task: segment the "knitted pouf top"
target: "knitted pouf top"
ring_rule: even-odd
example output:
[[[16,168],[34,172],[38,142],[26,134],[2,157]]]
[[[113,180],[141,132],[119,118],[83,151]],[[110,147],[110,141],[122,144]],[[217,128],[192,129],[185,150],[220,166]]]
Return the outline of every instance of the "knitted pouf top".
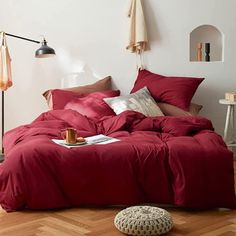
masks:
[[[157,207],[147,206],[134,206],[125,209],[119,212],[114,219],[114,223],[117,229],[126,234],[133,235],[146,235],[151,236],[164,234],[171,230],[173,226],[172,216],[165,210]]]

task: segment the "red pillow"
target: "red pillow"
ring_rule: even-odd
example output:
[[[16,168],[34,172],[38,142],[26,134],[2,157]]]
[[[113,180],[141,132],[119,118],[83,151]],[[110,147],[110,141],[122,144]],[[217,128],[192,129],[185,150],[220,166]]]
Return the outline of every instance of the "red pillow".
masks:
[[[78,93],[88,94],[93,92],[106,91],[111,89],[111,76],[108,76],[106,77],[95,82],[95,83],[82,86],[79,86],[70,88],[60,89],[61,90],[66,91],[70,91]],[[54,99],[52,91],[54,90],[52,89],[51,89],[44,92],[43,95],[47,101],[48,105],[50,109],[56,109],[54,108],[53,107]],[[58,93],[62,95],[65,93],[61,93],[57,92],[56,95],[56,97]],[[64,94],[68,94],[70,93],[66,93]],[[58,109],[60,109],[59,107]],[[58,105],[58,102],[57,103]]]
[[[76,98],[66,104],[64,108],[67,109],[71,109],[76,111],[83,115],[85,115],[90,118],[100,118],[106,116],[115,115],[115,114],[111,108],[103,101],[103,98],[114,97],[121,95],[119,90],[113,91],[115,90],[111,90],[109,91],[97,92],[86,95],[84,97]]]
[[[161,75],[155,74],[147,70],[140,70],[131,93],[133,93],[142,88],[146,86],[149,90],[153,98],[158,102],[162,102],[170,104],[178,107],[184,110],[188,111],[192,98],[201,82],[205,79],[204,78],[184,77],[168,77]]]
[[[51,105],[53,110],[60,109],[64,109],[64,107],[67,103],[76,98],[80,98],[86,96],[85,94],[69,91],[59,89],[55,89],[51,91],[51,96],[54,98],[50,101],[52,101],[52,103]]]

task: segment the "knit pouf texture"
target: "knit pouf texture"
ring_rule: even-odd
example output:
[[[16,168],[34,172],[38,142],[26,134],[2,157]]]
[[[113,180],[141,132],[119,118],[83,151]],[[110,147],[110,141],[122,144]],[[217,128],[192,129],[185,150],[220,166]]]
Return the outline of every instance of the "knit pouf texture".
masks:
[[[165,234],[171,230],[173,226],[172,216],[165,210],[157,207],[147,206],[132,206],[134,207],[129,207],[121,211],[115,216],[114,223],[117,229],[123,233],[130,235],[152,236]]]

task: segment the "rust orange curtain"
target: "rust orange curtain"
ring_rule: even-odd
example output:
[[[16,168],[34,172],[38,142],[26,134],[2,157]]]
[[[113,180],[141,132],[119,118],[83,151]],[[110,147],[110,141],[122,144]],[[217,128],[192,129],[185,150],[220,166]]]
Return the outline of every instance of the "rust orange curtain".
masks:
[[[1,44],[0,45],[0,90],[5,91],[10,87],[12,86],[11,66],[11,60],[9,52],[6,41],[6,37],[4,32],[1,32],[0,35]]]

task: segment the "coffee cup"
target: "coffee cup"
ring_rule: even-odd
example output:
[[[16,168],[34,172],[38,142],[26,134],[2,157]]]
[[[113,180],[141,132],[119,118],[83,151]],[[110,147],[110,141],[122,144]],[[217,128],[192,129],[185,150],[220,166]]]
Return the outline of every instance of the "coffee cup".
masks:
[[[72,128],[68,128],[64,130],[64,132],[63,130],[61,134],[63,139],[64,139],[67,144],[75,144],[77,141],[77,133],[76,129]]]

